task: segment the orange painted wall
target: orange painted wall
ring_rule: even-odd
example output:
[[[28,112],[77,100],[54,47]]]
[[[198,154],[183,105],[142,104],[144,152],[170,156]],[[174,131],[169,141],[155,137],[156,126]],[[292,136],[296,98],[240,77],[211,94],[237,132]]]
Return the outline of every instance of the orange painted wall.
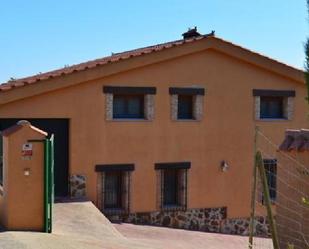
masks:
[[[209,49],[202,52],[187,55],[163,62],[150,65],[41,95],[13,102],[0,106],[0,117],[59,118],[70,118],[70,174],[84,174],[87,179],[87,196],[96,203],[97,197],[97,177],[93,167],[97,164],[112,163],[136,163],[132,178],[131,211],[154,211],[156,207],[156,179],[154,163],[165,162],[192,161],[188,182],[188,208],[228,206],[228,217],[244,217],[249,215],[253,151],[254,126],[258,124],[263,132],[279,144],[283,140],[285,128],[307,127],[305,97],[305,86],[300,83],[225,55],[214,50]],[[105,121],[105,97],[102,91],[103,85],[128,86],[153,86],[158,88],[155,97],[155,119],[151,121]],[[264,89],[296,90],[294,120],[288,121],[255,122],[254,117],[254,99],[251,92],[253,88]],[[206,93],[204,100],[204,118],[201,122],[191,121],[171,121],[169,87],[184,87],[193,85],[205,87]],[[230,170],[223,174],[219,169],[221,160],[226,160],[230,166]],[[36,85],[24,87],[30,90]],[[38,86],[44,88],[44,81]],[[85,77],[92,72],[84,72]]]
[[[4,170],[3,175],[3,185],[1,185],[0,188],[1,188],[0,199],[0,223],[3,227],[7,227],[8,223],[8,214],[7,216],[8,211],[7,192],[5,191],[6,187],[4,184],[6,183],[5,179],[7,179],[7,171]],[[8,151],[8,144],[7,139],[4,138],[3,141],[3,151]],[[3,165],[7,165],[8,163],[8,158],[9,157],[5,156],[3,158]]]
[[[3,189],[4,195],[0,206],[1,214],[1,224],[6,228],[10,230],[27,230],[42,231],[44,223],[44,197],[44,190],[43,186],[44,178],[44,147],[43,143],[33,143],[33,155],[30,160],[26,160],[22,159],[22,145],[27,142],[28,139],[45,139],[44,135],[35,131],[28,126],[23,126],[22,128],[14,133],[4,137],[4,162],[5,172]],[[25,168],[30,170],[30,175],[25,177],[24,173]]]

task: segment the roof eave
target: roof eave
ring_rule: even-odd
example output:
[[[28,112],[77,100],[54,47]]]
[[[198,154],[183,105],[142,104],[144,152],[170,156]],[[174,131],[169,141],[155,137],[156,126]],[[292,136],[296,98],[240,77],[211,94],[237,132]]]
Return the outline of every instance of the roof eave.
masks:
[[[0,105],[21,99],[41,94],[50,91],[52,91],[104,77],[159,62],[209,49],[213,49],[240,60],[272,72],[300,83],[305,83],[304,78],[304,72],[300,70],[239,46],[232,43],[211,35],[207,35],[192,39],[175,41],[175,44],[168,44],[165,48],[164,46],[154,52],[141,53],[134,56],[125,56],[116,60],[111,60],[104,64],[98,63],[91,67],[89,66],[83,67],[79,70],[73,69],[68,71],[68,73],[61,73],[54,77],[50,77],[40,78],[35,81],[27,83],[18,80],[17,86],[9,87],[0,92]],[[191,47],[183,51],[184,46]],[[125,52],[121,54],[126,54],[130,52]],[[53,85],[48,83],[53,81]],[[190,45],[194,43],[194,47]],[[165,53],[168,49],[169,53]],[[92,73],[86,73],[91,71]]]

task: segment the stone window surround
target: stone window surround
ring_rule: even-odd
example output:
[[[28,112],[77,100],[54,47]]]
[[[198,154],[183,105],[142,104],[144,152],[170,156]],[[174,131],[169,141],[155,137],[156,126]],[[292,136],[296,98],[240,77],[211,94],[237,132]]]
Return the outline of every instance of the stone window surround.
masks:
[[[0,196],[3,196],[4,194],[4,190],[2,185],[0,185]]]
[[[186,210],[187,208],[188,182],[188,171],[191,167],[191,163],[189,162],[170,162],[168,163],[157,163],[156,162],[155,167],[157,178],[157,199],[156,197],[157,201],[156,200],[157,206],[157,210],[175,211],[178,210]],[[179,206],[171,207],[165,207],[163,204],[163,194],[164,170],[168,170],[166,169],[176,169],[180,171],[181,175],[181,180],[180,182],[182,191],[179,196],[180,200],[180,204]]]
[[[171,105],[171,119],[174,121],[179,121],[183,122],[190,121],[201,121],[203,117],[203,104],[205,92],[205,89],[200,87],[170,87],[169,90],[170,97],[171,102],[170,107]],[[193,119],[178,119],[178,95],[192,95],[193,97]]]
[[[259,89],[253,89],[252,94],[253,92],[254,102],[254,116],[255,120],[260,121],[284,121],[291,120],[293,119],[294,109],[294,99],[295,95],[296,95],[294,90],[279,90]],[[268,96],[283,97],[284,105],[284,117],[286,118],[278,119],[266,119],[260,118],[260,113],[261,97],[264,96]]]
[[[97,173],[97,205],[98,207],[103,213],[111,215],[114,214],[126,214],[130,212],[131,187],[131,174],[133,170],[134,172],[135,166],[134,164],[104,164],[102,165],[97,165],[95,166],[95,170]],[[123,208],[121,209],[104,209],[104,180],[105,172],[110,172],[112,171],[121,171],[124,175],[124,189],[122,193],[124,195],[122,196],[123,202]]]
[[[154,118],[154,96],[156,93],[156,88],[154,87],[137,87],[117,86],[105,86],[103,87],[103,91],[105,94],[105,108],[106,120],[109,121],[152,121]],[[113,98],[114,94],[139,94],[144,95],[144,119],[117,119],[113,118]]]

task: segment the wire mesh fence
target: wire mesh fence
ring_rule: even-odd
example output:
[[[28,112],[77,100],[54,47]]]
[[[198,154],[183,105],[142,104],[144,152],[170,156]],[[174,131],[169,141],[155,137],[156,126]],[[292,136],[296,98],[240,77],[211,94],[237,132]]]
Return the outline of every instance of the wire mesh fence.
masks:
[[[260,217],[267,217],[268,227],[264,234],[259,233],[259,228],[254,225],[253,242],[251,248],[263,248],[298,249],[309,248],[309,205],[306,205],[304,200],[309,199],[309,151],[301,151],[295,150],[285,151],[279,150],[279,146],[275,143],[261,131],[257,130],[256,151],[261,154],[262,165],[265,175],[265,179],[267,190],[263,189],[263,175],[258,173],[256,179],[254,202],[255,204],[254,216],[258,219]],[[275,243],[268,244],[269,241],[257,239],[262,236],[268,236],[272,239],[271,242],[277,240],[278,245]],[[269,223],[272,218],[274,222],[274,228]]]

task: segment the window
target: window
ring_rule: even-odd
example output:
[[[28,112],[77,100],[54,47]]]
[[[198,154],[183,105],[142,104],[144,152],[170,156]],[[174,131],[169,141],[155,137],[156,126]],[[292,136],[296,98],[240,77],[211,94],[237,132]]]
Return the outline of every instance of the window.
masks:
[[[102,211],[106,214],[117,214],[128,213],[130,204],[129,201],[130,177],[130,171],[124,170],[114,170],[108,171],[102,174],[103,189],[102,198]]]
[[[162,182],[161,191],[162,193],[161,208],[170,210],[171,209],[181,209],[186,208],[187,194],[187,169],[165,169],[161,171]]]
[[[178,206],[179,204],[179,172],[178,170],[170,169],[166,169],[168,170],[164,170],[164,184],[163,201],[163,205],[166,206]]]
[[[252,94],[254,98],[255,107],[254,111],[254,115],[256,120],[269,120],[274,119],[289,120],[293,120],[294,110],[294,99],[296,95],[295,90],[283,90],[261,89],[253,89]]]
[[[277,184],[276,180],[277,174],[277,160],[275,159],[265,159],[263,160],[265,172],[266,173],[267,181],[269,189],[269,193],[271,201],[276,201],[277,189]]]
[[[144,95],[114,95],[113,100],[113,118],[116,119],[126,118],[131,119],[129,118],[136,119],[143,119],[144,117]]]
[[[109,172],[105,173],[105,179],[104,184],[105,182],[104,190],[105,188],[104,201],[104,209],[112,208],[121,209],[122,207],[122,196],[123,180],[123,176],[122,172]]]
[[[260,98],[260,118],[265,119],[281,119],[285,118],[284,115],[284,97],[278,97],[264,96]]]
[[[194,119],[193,114],[193,96],[191,95],[178,95],[178,108],[177,119]]]
[[[107,121],[112,120],[118,120],[123,121],[127,119],[138,120],[136,121],[145,120],[154,120],[154,112],[155,108],[154,104],[156,91],[156,87],[147,87],[125,86],[103,86],[103,91],[105,94],[105,115]]]
[[[157,182],[159,183],[158,187],[157,203],[157,207],[161,209],[168,210],[181,210],[186,209],[187,205],[187,174],[188,170],[191,166],[190,162],[182,162],[178,163],[156,163],[155,168],[157,171]]]
[[[169,93],[171,96],[171,120],[193,120],[198,121],[202,120],[203,114],[203,101],[205,93],[205,89],[198,87],[191,88],[187,87],[169,87]]]
[[[99,204],[101,209],[104,214],[108,215],[112,215],[125,214],[129,212],[130,204],[130,191],[131,173],[134,169],[134,164],[104,164],[102,165],[96,165],[95,171],[99,173],[99,183],[101,190],[99,197]]]

